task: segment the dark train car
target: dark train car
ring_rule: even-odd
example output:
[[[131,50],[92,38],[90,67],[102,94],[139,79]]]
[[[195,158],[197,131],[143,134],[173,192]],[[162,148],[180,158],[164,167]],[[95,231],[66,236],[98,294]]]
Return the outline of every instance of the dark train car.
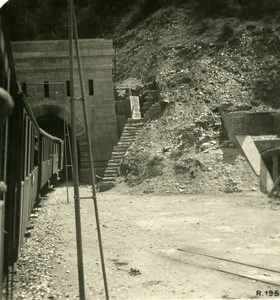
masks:
[[[9,144],[8,138],[10,134],[10,123],[6,119],[9,113],[7,110],[5,113],[5,102],[1,97],[0,106],[0,173],[0,183],[1,187],[0,196],[0,299],[2,296],[2,287],[1,285],[3,280],[4,268],[3,261],[4,263],[4,251],[7,252],[7,248],[6,250],[3,245],[7,245],[7,235],[4,236],[4,234],[6,227],[7,216],[5,217],[7,210],[7,197],[5,184],[7,183],[9,177],[7,173],[8,167],[8,142]],[[10,64],[10,49],[6,39],[5,30],[5,17],[0,10],[0,87],[7,91],[9,91],[13,89],[16,83],[11,79],[13,76],[13,71]]]
[[[40,147],[39,146],[40,154],[40,161],[41,171],[39,179],[40,184],[40,188],[42,188],[46,185],[49,180],[55,177],[58,177],[58,173],[62,170],[63,166],[63,141],[60,139],[52,136],[44,131],[45,130],[40,129],[40,139],[39,143]]]
[[[7,35],[5,15],[2,8],[0,11],[0,88],[8,92],[13,100],[14,104],[11,114],[6,122],[0,122],[0,285],[3,283],[3,275],[8,274],[9,267],[15,263],[19,255],[20,249],[31,212],[37,197],[42,187],[44,187],[51,178],[56,178],[58,173],[63,168],[63,141],[50,135],[39,128],[36,120],[18,83],[17,83],[9,41]],[[7,187],[6,192],[1,192],[1,185],[3,181]],[[4,112],[3,105],[0,100],[0,116]],[[0,286],[0,299],[1,295],[2,287]]]
[[[54,139],[54,143],[53,156],[54,156],[53,163],[53,178],[58,180],[60,171],[62,171],[63,167],[64,151],[64,141],[60,139],[55,137]]]

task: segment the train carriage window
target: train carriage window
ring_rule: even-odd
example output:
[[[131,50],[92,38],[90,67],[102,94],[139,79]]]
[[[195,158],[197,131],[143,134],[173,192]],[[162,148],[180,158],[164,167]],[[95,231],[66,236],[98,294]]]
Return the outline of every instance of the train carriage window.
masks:
[[[42,138],[42,162],[46,161],[45,160],[45,145],[44,147],[45,143],[44,138]]]
[[[4,58],[0,57],[0,84],[1,87],[7,88],[7,78],[5,70],[5,65]]]
[[[44,139],[44,161],[46,161],[46,139]]]
[[[27,172],[26,170],[27,168],[27,150],[28,136],[27,132],[28,124],[28,119],[26,115],[25,121],[24,136],[24,180]]]
[[[22,82],[21,85],[22,91],[27,98],[27,86],[26,82]]]
[[[35,131],[34,142],[34,167],[37,167],[39,164],[39,152],[38,137],[38,133],[39,132]]]
[[[42,140],[41,145],[41,164],[44,160],[44,145],[43,147],[44,143],[43,145],[44,142],[42,137],[42,139],[41,142]]]
[[[49,159],[48,158],[48,141],[46,138],[45,142],[46,140],[45,147],[45,160]]]
[[[44,149],[44,161],[46,161],[47,157],[47,141],[45,138]]]
[[[21,160],[23,163],[21,171],[21,175],[22,179],[24,179],[25,171],[25,164],[24,166],[25,158],[25,132],[26,122],[25,111],[23,111],[23,121],[22,136],[24,143],[23,141],[22,150],[22,155]]]
[[[49,82],[48,81],[44,81],[44,96],[45,98],[49,98],[50,93],[49,92]]]
[[[29,119],[28,136],[29,136],[28,149],[28,168],[27,172],[28,171],[27,175],[28,177],[31,171],[31,157],[32,141],[32,124],[30,119]]]
[[[47,141],[48,140],[44,139],[45,143],[44,141],[44,161],[46,161],[47,155]]]
[[[44,137],[44,161],[46,161],[47,153],[46,144],[47,146],[47,141]]]
[[[6,131],[4,127],[1,128],[0,126],[0,165],[3,166],[5,165],[5,149]],[[0,168],[0,180],[6,181],[5,180],[4,175],[4,168]]]
[[[46,140],[44,137],[44,162],[46,159]]]
[[[30,147],[31,153],[31,171],[33,171],[34,167],[34,148],[35,132],[34,126],[32,123],[31,130],[31,149]]]
[[[50,145],[49,140],[47,140],[47,157],[46,158],[48,161],[49,157],[49,151],[50,153],[49,148],[49,143]]]
[[[44,147],[45,151],[45,157],[44,159],[46,162],[47,158],[47,142],[48,142],[45,138],[45,143]]]
[[[50,142],[48,139],[47,150],[47,160],[49,160],[50,154]]]

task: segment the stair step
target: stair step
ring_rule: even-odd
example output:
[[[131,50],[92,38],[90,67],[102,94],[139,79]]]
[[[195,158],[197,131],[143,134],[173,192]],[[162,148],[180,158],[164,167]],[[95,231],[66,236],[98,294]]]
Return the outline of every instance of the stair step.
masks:
[[[129,147],[131,143],[129,144],[121,144],[117,146],[114,146],[113,150],[114,148],[114,152],[115,151],[121,150],[128,149],[128,147]]]
[[[117,156],[118,155],[122,157],[124,156],[127,151],[127,149],[123,150],[116,151],[118,152]],[[114,150],[114,152],[115,152],[115,151]],[[112,158],[112,157],[111,156],[111,158]]]
[[[114,163],[118,163],[119,164],[121,160],[121,158],[112,159],[112,157],[109,162]]]
[[[122,136],[119,140],[119,142],[131,142],[135,141],[136,137],[124,137]]]
[[[127,151],[129,147],[128,146],[124,148],[114,148],[114,152],[118,152],[118,155],[122,155],[123,156]]]
[[[118,160],[119,162],[123,159],[124,155],[125,154],[118,156],[112,156],[110,160],[111,162],[113,160],[114,161]]]
[[[125,140],[120,140],[118,144],[119,145],[117,145],[113,147],[114,149],[117,148],[117,149],[120,148],[129,147],[132,142],[134,142],[134,138],[133,141]]]
[[[118,169],[117,168],[115,169],[106,169],[104,175],[105,177],[105,174],[114,174],[118,173]]]
[[[114,162],[109,162],[108,165],[108,167],[115,167],[113,166],[118,167],[119,165],[119,164]]]
[[[127,136],[133,136],[133,137],[137,135],[138,132],[122,132],[122,136],[121,134],[122,137]]]
[[[122,135],[119,140],[120,141],[126,141],[133,140],[134,141],[136,139],[137,135],[123,135],[125,136]]]
[[[124,132],[124,130],[131,131],[135,131],[139,130],[139,126],[133,126],[129,125],[131,126],[125,125],[123,129]]]
[[[110,173],[118,174],[118,168],[114,169],[109,168],[111,169],[109,169],[107,168],[104,173],[104,177],[103,175],[104,178],[106,173],[107,175],[108,171],[110,175]]]
[[[115,150],[112,152],[112,156],[116,156],[115,155],[119,156],[123,156],[125,154],[126,150],[125,151],[121,150],[117,150],[119,149]]]
[[[131,127],[133,128],[129,127],[125,127],[123,128],[123,132],[137,132],[141,130],[141,129],[140,125],[139,127]]]
[[[118,172],[118,168],[116,167],[117,168],[111,167],[107,167],[105,170],[105,171],[104,175],[107,171],[112,172]]]
[[[104,178],[113,177],[113,176],[117,176],[118,172],[105,172],[104,175],[103,179]]]
[[[128,142],[136,140],[135,139],[135,137],[131,138],[133,137],[121,137],[119,141],[120,142]]]
[[[124,127],[123,130],[125,132],[129,131],[130,132],[139,132],[143,127],[143,125],[137,125],[137,127],[135,127],[132,129],[128,128],[127,130],[127,127]]]
[[[119,152],[120,153],[115,153],[113,154],[112,152],[111,159],[115,159],[122,158],[123,157],[123,153]]]
[[[136,139],[134,138],[130,138],[132,137],[127,138],[125,137],[121,137],[118,144],[121,143],[129,143],[134,141]]]
[[[114,183],[115,181],[115,177],[113,178],[104,178],[102,179],[102,183],[107,183],[111,182]]]
[[[119,141],[118,145],[113,148],[118,147],[119,149],[119,147],[123,148],[124,147],[129,147],[135,140],[136,139],[127,140],[123,139]]]

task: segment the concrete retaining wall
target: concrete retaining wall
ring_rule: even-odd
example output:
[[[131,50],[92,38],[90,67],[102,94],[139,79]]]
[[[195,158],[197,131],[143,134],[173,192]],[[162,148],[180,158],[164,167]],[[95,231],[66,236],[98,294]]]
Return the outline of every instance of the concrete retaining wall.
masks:
[[[235,112],[222,116],[223,125],[225,129],[229,140],[235,140],[235,135],[271,135],[276,134],[277,130],[275,123],[275,115],[270,112],[249,113],[245,112]]]

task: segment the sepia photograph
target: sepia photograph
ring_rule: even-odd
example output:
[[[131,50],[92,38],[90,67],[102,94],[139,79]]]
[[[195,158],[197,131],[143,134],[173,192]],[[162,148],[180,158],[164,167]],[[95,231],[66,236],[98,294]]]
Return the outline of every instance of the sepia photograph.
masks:
[[[280,299],[280,0],[0,0],[0,300],[65,300],[69,299],[94,300],[271,299]]]

